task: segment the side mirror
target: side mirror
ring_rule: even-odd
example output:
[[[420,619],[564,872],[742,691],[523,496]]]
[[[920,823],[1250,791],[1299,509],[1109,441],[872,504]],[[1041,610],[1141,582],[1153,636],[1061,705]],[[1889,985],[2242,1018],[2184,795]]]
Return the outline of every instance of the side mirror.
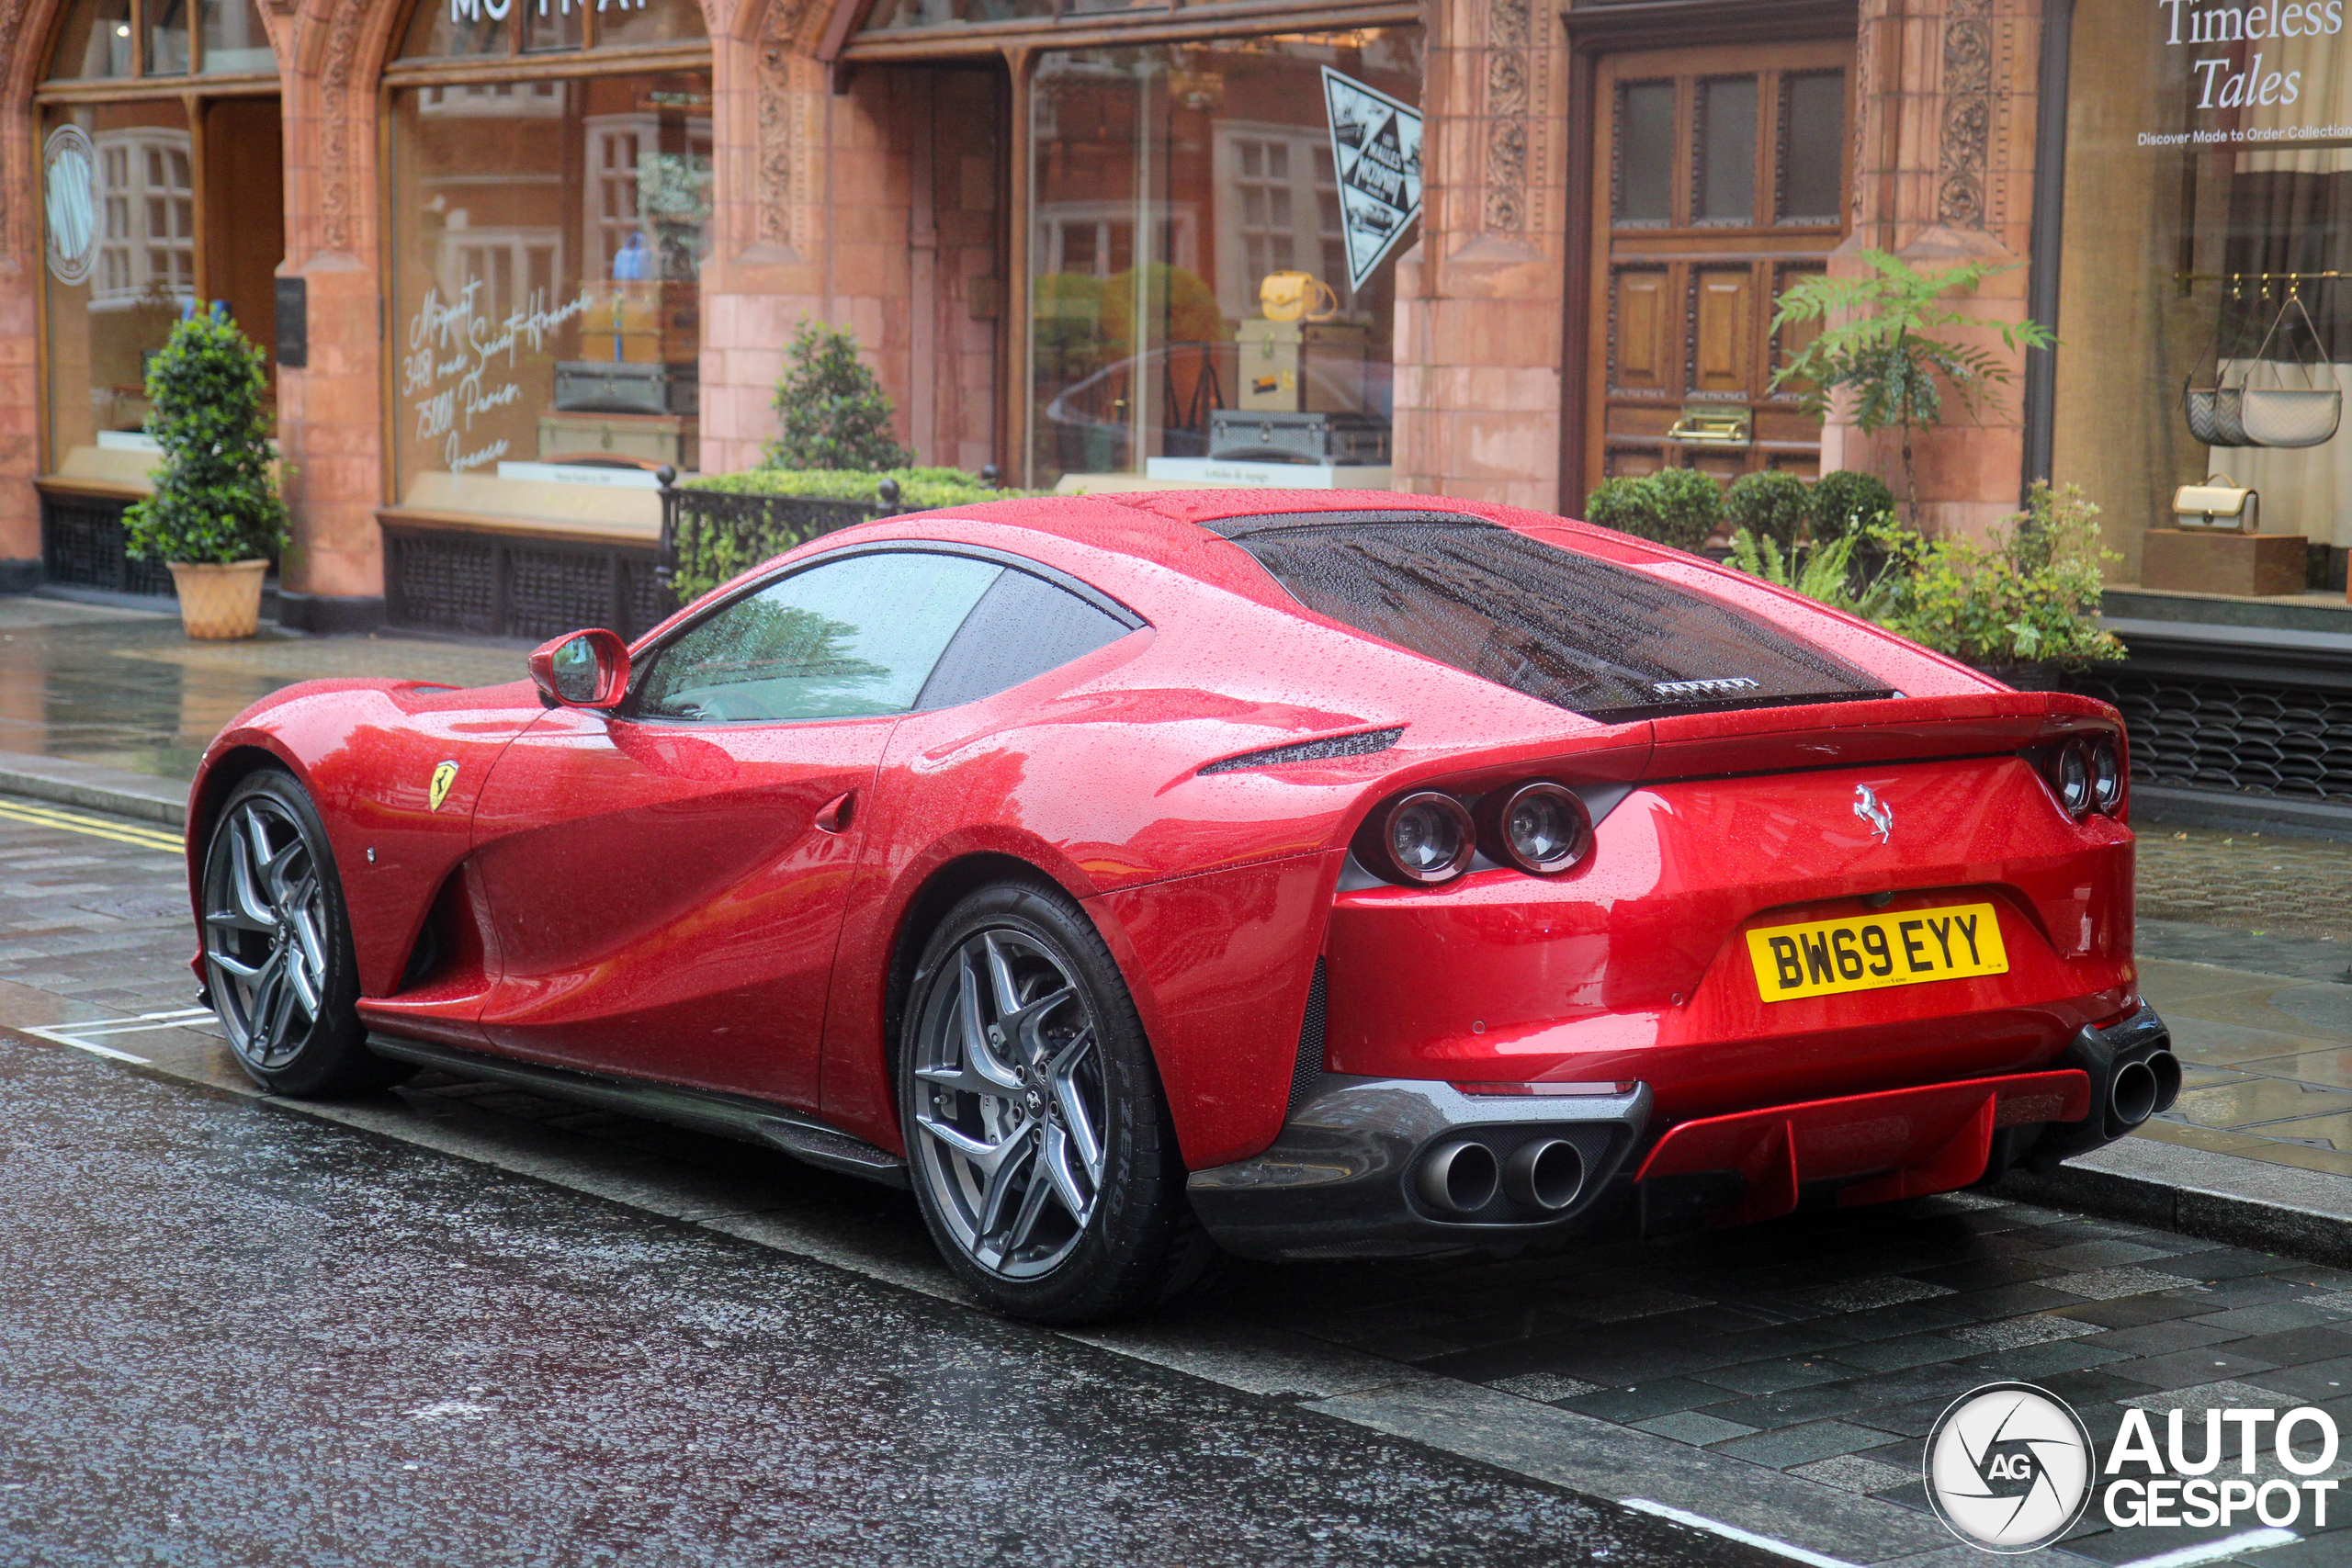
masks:
[[[616,634],[608,630],[594,629],[569,634],[542,645],[527,657],[530,674],[545,705],[608,710],[620,703],[628,693],[630,667],[628,647]]]

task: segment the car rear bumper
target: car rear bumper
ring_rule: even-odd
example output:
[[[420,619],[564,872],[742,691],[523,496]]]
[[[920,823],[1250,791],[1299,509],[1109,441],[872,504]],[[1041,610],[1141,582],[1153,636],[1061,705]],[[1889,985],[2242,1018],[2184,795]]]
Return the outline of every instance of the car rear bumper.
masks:
[[[1640,1230],[1646,1235],[1770,1219],[1818,1201],[1848,1207],[1958,1190],[2026,1157],[2043,1165],[2114,1140],[2169,1104],[2180,1083],[2166,1026],[2145,1007],[2114,1025],[2083,1029],[2055,1063],[2038,1070],[1769,1107],[1679,1122],[1644,1147],[1652,1100],[1647,1085],[1619,1095],[1509,1098],[1465,1094],[1444,1081],[1329,1077],[1262,1154],[1192,1175],[1188,1194],[1205,1228],[1227,1250],[1254,1258],[1392,1256],[1505,1249],[1566,1235],[1611,1212],[1630,1191]]]
[[[1325,1076],[1317,1091],[1288,1120],[1276,1142],[1256,1156],[1193,1173],[1187,1187],[1194,1211],[1218,1245],[1240,1256],[1266,1258],[1422,1255],[1492,1249],[1558,1234],[1585,1219],[1626,1165],[1647,1123],[1650,1092],[1639,1084],[1622,1095],[1514,1098],[1467,1095],[1443,1081]],[[1464,1210],[1448,1203],[1477,1196],[1475,1170],[1455,1168],[1450,1194],[1440,1165],[1475,1164],[1492,1162],[1492,1196]],[[1537,1167],[1532,1172],[1515,1173],[1514,1161]]]

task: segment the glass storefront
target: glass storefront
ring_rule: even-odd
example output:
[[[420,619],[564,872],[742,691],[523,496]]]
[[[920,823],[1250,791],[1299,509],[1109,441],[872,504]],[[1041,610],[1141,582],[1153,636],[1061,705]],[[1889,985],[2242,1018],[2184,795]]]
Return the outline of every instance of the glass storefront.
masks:
[[[1383,469],[1389,464],[1396,254],[1412,241],[1419,201],[1421,29],[1408,27],[1046,52],[1037,62],[1029,105],[1035,150],[1031,296],[1032,485],[1049,488],[1067,476],[1102,474],[1184,479],[1208,458]]]
[[[198,301],[220,304],[257,343],[275,338],[274,272],[283,253],[282,162],[274,85],[275,58],[252,0],[197,0],[192,30],[187,0],[77,0],[58,23],[47,81],[74,90],[72,99],[43,106],[39,152],[44,266],[45,471],[141,485],[154,449],[143,434],[145,364]],[[97,83],[107,84],[103,102],[83,96]]]
[[[2185,588],[2161,576],[2148,529],[2175,530],[2175,490],[2219,475],[2258,494],[2257,529],[2338,551],[2352,544],[2352,437],[2339,429],[2352,353],[2352,37],[2342,0],[2219,6],[2198,0],[2077,0],[2069,96],[2065,216],[2053,449],[2055,478],[2078,483],[2104,510],[2120,580]],[[2311,585],[2324,581],[2328,554],[2311,550]]]
[[[529,491],[499,491],[497,481],[653,488],[655,468],[698,468],[700,278],[712,207],[711,78],[699,70],[402,85],[391,97],[394,278],[390,324],[397,492],[405,503],[532,512]],[[608,50],[698,36],[691,0],[592,11],[564,0],[492,17],[461,0],[421,10],[411,30],[411,58],[513,53],[547,47]]]

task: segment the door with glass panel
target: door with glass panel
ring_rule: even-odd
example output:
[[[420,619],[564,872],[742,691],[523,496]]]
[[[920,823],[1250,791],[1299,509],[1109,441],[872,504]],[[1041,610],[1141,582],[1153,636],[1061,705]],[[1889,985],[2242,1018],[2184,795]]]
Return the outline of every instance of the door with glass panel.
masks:
[[[1589,480],[1689,466],[1729,480],[1745,472],[1781,468],[1810,479],[1819,468],[1820,423],[1804,413],[1794,389],[1771,390],[1770,378],[1804,340],[1771,329],[1775,298],[1806,275],[1820,273],[1847,230],[1852,43],[1849,40],[1620,54],[1602,59],[1597,75],[1586,473]]]

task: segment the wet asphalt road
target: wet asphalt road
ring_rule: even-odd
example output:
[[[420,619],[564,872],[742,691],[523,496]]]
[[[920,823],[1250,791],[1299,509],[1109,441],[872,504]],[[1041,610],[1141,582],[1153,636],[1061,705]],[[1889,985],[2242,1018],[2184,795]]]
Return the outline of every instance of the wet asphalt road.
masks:
[[[727,1237],[351,1130],[0,1039],[0,1562],[8,1564],[684,1564],[754,1562],[1153,1564],[1747,1564],[1780,1560],[1252,1395],[1239,1393]]]

